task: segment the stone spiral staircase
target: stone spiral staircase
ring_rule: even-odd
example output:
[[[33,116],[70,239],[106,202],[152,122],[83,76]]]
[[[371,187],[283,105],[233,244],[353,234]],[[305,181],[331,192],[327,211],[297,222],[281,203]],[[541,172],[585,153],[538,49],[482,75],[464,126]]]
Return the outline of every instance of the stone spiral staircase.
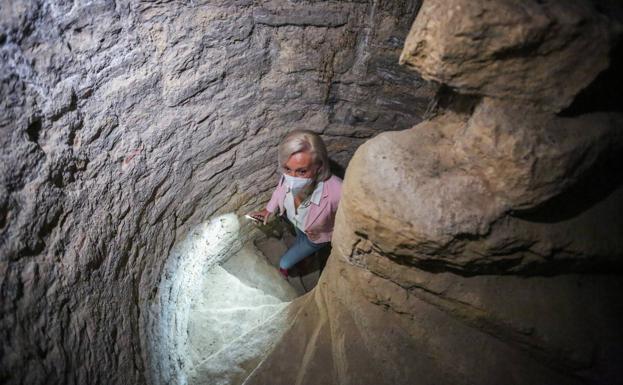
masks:
[[[291,287],[253,246],[248,245],[223,264],[215,266],[206,273],[201,288],[201,295],[192,303],[188,327],[190,364],[188,371],[188,383],[193,385],[210,384],[241,384],[262,360],[287,327],[287,318],[286,305],[297,296],[296,291]]]

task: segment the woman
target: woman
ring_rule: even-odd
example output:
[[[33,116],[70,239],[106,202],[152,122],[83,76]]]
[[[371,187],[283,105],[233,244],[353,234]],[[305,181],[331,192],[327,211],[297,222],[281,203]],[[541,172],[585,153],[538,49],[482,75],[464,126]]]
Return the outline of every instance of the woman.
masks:
[[[340,200],[342,179],[330,173],[328,154],[324,143],[317,134],[307,130],[294,130],[283,139],[278,148],[278,161],[280,170],[282,174],[271,199],[264,210],[250,213],[251,216],[261,220],[266,224],[271,215],[279,208],[279,215],[286,213],[288,219],[293,225],[297,234],[296,241],[280,259],[280,271],[286,278],[290,268],[303,259],[320,249],[330,244],[334,225],[335,214]]]

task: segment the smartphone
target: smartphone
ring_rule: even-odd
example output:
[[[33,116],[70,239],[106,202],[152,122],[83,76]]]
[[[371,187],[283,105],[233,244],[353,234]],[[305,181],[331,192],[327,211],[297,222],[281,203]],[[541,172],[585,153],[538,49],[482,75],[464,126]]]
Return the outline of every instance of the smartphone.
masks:
[[[245,214],[245,217],[252,220],[253,222],[258,223],[263,223],[263,218],[258,216],[259,217],[254,217],[248,214]]]

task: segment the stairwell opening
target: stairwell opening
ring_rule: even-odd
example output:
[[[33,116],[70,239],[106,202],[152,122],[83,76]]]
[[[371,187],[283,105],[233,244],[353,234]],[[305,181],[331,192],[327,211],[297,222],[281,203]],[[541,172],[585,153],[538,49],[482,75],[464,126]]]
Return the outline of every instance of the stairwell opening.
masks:
[[[194,227],[185,238],[175,244],[168,256],[158,289],[157,299],[151,309],[147,340],[149,345],[152,384],[223,384],[241,383],[270,350],[271,346],[279,340],[288,323],[286,305],[315,286],[321,271],[305,265],[297,276],[284,279],[277,270],[278,259],[291,241],[291,236],[278,220],[271,226],[255,228],[232,212],[213,218]]]

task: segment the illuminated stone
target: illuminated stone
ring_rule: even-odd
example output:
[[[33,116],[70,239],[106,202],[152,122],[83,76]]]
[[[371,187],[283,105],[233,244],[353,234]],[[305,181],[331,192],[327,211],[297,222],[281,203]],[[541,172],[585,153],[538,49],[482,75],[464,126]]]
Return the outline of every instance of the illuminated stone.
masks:
[[[246,373],[249,367],[245,363],[261,359],[273,344],[278,341],[285,326],[284,308],[297,294],[255,248],[249,245],[243,246],[240,240],[240,225],[235,214],[226,214],[196,226],[181,242],[174,246],[168,258],[159,290],[159,304],[160,322],[149,339],[153,351],[157,353],[158,365],[154,368],[165,382],[174,381],[180,384],[229,383],[234,378]]]

